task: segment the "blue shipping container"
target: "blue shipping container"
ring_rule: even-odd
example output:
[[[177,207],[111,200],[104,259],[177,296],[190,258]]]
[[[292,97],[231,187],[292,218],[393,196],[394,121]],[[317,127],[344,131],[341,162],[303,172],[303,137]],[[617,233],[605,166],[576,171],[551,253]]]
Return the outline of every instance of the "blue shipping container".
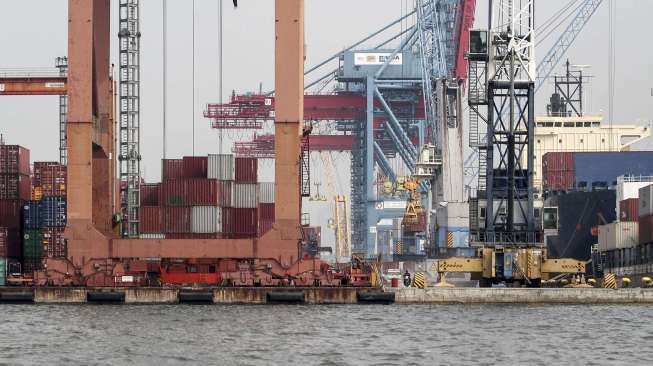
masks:
[[[631,152],[574,152],[575,181],[575,185],[577,189],[591,191],[593,185],[610,187],[614,185],[618,176],[625,175],[653,175],[653,151],[635,151]]]
[[[48,197],[41,200],[40,203],[41,219],[42,227],[65,227],[66,223],[67,207],[67,203],[65,197]]]
[[[23,207],[23,225],[25,229],[37,229],[42,226],[41,222],[40,205],[40,201],[28,201]]]

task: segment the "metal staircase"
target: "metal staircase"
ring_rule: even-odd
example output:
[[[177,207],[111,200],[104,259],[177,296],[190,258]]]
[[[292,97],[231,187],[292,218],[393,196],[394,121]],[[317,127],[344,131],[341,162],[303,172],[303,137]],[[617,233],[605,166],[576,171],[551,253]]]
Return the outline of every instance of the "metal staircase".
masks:
[[[309,133],[305,133],[302,139],[301,148],[300,175],[300,181],[301,197],[310,197],[310,153],[309,138],[310,130]]]

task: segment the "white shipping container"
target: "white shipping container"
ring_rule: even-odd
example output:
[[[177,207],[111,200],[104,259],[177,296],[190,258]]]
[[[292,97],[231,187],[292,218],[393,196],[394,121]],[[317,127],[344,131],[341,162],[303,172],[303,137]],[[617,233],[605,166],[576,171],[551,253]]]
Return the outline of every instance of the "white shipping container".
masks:
[[[639,189],[639,216],[642,217],[648,216],[653,214],[653,185],[649,185]]]
[[[234,183],[232,186],[232,207],[237,208],[257,208],[258,204],[258,184],[254,183]]]
[[[639,229],[638,222],[615,222],[610,224],[599,226],[599,251],[605,251],[633,247],[637,245],[639,240]]]
[[[274,198],[275,190],[274,183],[268,182],[262,182],[264,183],[259,183],[259,202],[262,203],[274,203]]]
[[[208,162],[207,177],[210,179],[215,179],[229,181],[234,180],[235,175],[235,171],[234,156],[229,154],[208,154]]]
[[[161,239],[165,239],[165,234],[163,233],[143,233],[145,234],[140,234],[139,237],[141,239],[157,239],[157,240]]]
[[[222,210],[220,207],[208,206],[193,206],[191,213],[191,233],[205,234],[218,233],[222,231]]]

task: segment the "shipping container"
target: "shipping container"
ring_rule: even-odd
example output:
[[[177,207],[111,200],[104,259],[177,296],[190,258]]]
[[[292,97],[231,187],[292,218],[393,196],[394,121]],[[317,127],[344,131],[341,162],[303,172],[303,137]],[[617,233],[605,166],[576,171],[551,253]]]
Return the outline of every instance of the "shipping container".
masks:
[[[0,145],[0,174],[16,174],[30,176],[30,153],[28,149],[15,145]]]
[[[43,227],[66,227],[67,203],[66,198],[62,197],[44,197],[39,203],[39,207],[41,219],[41,223]]]
[[[183,178],[183,159],[162,159],[162,180],[171,179],[176,179]]]
[[[9,235],[8,228],[4,227],[0,227],[0,258],[3,258],[8,256],[8,247]]]
[[[267,232],[272,229],[274,222],[274,209],[275,211],[274,203],[260,203],[258,207],[259,217],[259,236],[263,235]]]
[[[639,189],[639,215],[644,216],[648,216],[653,214],[653,185],[649,185]]]
[[[161,183],[147,183],[140,185],[140,206],[159,206],[161,203]]]
[[[35,188],[34,193],[39,193],[39,197],[33,197],[35,199],[41,199],[40,197],[61,197],[66,195],[67,179],[67,167],[55,162],[35,162],[34,167],[33,180],[32,184]]]
[[[262,203],[274,203],[274,201],[275,187],[273,182],[262,182],[264,183],[259,183],[259,202]]]
[[[168,206],[182,206],[205,205],[217,205],[218,201],[220,184],[218,180],[212,179],[167,179],[162,184],[162,189],[163,205]]]
[[[639,198],[630,198],[625,200],[620,201],[619,206],[619,221],[638,221],[639,213]]]
[[[208,157],[207,177],[210,179],[217,179],[225,181],[233,181],[235,177],[234,156],[225,154],[210,154]]]
[[[257,183],[258,159],[253,158],[236,157],[235,160],[235,181],[239,183]]]
[[[258,202],[258,189],[257,184],[253,183],[234,183],[232,189],[232,207],[237,208],[257,208]]]
[[[218,233],[222,231],[222,210],[220,207],[210,206],[193,206],[191,213],[191,232],[194,233],[199,234]]]
[[[36,229],[29,229],[24,231],[23,236],[23,257],[24,261],[37,259],[40,261],[43,255],[42,247],[41,234],[40,230]]]
[[[545,190],[554,191],[564,191],[571,190],[574,186],[574,158],[573,153],[565,152],[549,152],[551,153],[544,154],[542,158],[543,186]]]
[[[639,216],[639,244],[646,244],[653,243],[653,215],[649,215],[645,216]]]
[[[14,228],[20,228],[21,224],[21,214],[23,207],[23,201],[19,200],[0,200],[0,223],[3,227]]]
[[[218,204],[218,206],[223,207],[233,207],[232,197],[233,193],[233,187],[235,183],[232,181],[219,181],[220,187],[220,194]]]
[[[199,157],[192,156],[194,157],[183,157],[183,178],[207,178],[208,161],[208,157],[203,156]]]
[[[163,232],[166,233],[190,233],[191,229],[191,207],[163,207],[163,225],[164,223]]]
[[[543,157],[544,188],[549,191],[594,190],[604,189],[616,185],[618,176],[629,175],[642,176],[653,175],[653,151],[627,151],[623,152],[574,152],[570,153],[554,152],[547,153]],[[565,154],[573,154],[573,168],[570,174],[569,168],[571,158]],[[553,167],[549,173],[549,166]]]
[[[7,258],[1,257],[0,258],[0,286],[5,286],[6,284],[7,270],[8,265],[6,264],[8,263]]]
[[[140,222],[139,229],[140,233],[147,233],[145,234],[154,233],[163,233],[163,210],[161,207],[153,206],[145,207],[147,206],[143,206],[139,208],[139,218]]]
[[[41,234],[42,252],[44,257],[53,258],[65,258],[67,255],[67,246],[66,241],[64,237],[64,228],[41,228]]]
[[[256,208],[253,209],[249,208],[223,208],[223,235],[228,235],[233,238],[241,238],[256,237],[258,230],[258,213]]]
[[[16,174],[0,174],[0,200],[13,200],[17,199],[24,200],[29,200],[31,197],[31,183],[28,175]]]
[[[40,201],[27,201],[23,207],[23,214],[22,212],[23,220],[23,225],[24,229],[37,229],[43,226],[41,222],[41,218]]]
[[[599,251],[606,251],[616,249],[635,247],[639,242],[639,228],[637,222],[615,222],[607,225],[602,225],[598,227],[598,237]]]

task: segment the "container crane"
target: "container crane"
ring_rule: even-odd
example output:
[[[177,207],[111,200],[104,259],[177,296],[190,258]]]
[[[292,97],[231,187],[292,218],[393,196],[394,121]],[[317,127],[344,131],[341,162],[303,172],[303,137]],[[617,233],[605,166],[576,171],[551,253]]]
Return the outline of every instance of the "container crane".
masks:
[[[489,0],[489,30],[472,30],[469,55],[471,75],[476,75],[479,71],[486,76],[487,83],[474,82],[470,89],[469,106],[487,105],[487,140],[483,148],[486,153],[485,178],[485,190],[479,191],[477,200],[470,203],[470,213],[477,225],[471,228],[470,243],[476,250],[476,257],[455,257],[439,261],[436,270],[440,272],[470,272],[479,279],[482,287],[501,281],[539,287],[542,278],[547,279],[548,273],[585,273],[585,262],[568,259],[549,259],[544,245],[541,225],[536,220],[534,203],[533,186],[534,149],[533,139],[535,125],[534,106],[535,85],[537,78],[535,55],[534,0],[527,0],[519,3]]]

